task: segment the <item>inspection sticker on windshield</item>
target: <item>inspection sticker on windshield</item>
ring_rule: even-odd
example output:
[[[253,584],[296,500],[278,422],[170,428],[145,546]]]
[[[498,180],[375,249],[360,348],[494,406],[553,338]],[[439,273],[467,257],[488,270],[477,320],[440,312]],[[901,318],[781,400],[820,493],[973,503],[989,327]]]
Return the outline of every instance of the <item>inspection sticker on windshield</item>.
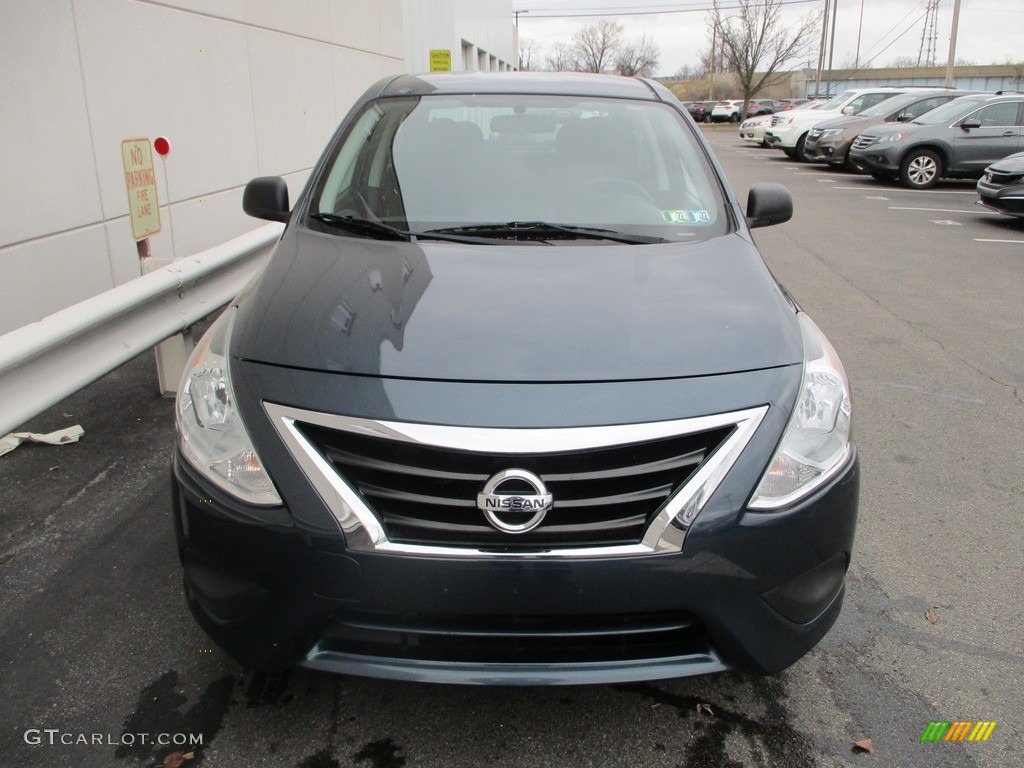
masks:
[[[671,223],[700,224],[709,224],[713,222],[710,213],[706,210],[662,210],[661,213],[666,222]]]

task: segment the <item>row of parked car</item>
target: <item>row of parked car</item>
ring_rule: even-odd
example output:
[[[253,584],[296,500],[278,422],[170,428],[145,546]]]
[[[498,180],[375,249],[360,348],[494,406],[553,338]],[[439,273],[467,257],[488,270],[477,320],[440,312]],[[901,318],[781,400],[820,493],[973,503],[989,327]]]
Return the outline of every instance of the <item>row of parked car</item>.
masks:
[[[743,115],[743,100],[723,100],[719,101],[698,101],[682,102],[696,122],[727,122],[738,123]],[[746,116],[762,116],[792,109],[809,101],[808,99],[761,99],[749,101]]]
[[[941,88],[886,88],[847,90],[828,101],[809,103],[782,114],[755,116],[740,123],[739,134],[744,140],[779,149],[795,160],[823,163],[853,171],[865,172],[880,180],[897,181],[911,189],[930,189],[943,178],[979,178],[980,203],[999,212],[1024,217],[1024,92],[981,93]]]

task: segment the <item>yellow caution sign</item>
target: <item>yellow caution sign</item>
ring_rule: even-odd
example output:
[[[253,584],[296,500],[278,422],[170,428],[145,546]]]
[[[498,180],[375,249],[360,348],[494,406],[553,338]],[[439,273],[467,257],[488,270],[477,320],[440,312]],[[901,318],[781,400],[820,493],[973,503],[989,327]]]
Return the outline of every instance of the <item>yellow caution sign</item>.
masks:
[[[430,49],[430,72],[451,72],[451,51],[448,49]]]

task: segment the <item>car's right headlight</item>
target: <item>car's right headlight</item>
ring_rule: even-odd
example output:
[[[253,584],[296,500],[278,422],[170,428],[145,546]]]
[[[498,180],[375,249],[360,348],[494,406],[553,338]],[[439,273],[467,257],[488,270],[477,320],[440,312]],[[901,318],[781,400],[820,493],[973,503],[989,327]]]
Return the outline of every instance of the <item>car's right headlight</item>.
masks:
[[[819,135],[819,139],[823,139],[843,134],[843,129],[823,129]]]
[[[804,365],[800,393],[779,445],[748,506],[755,510],[770,510],[780,508],[808,495],[835,475],[845,463],[851,452],[851,409],[850,388],[845,371],[834,349],[823,334],[805,313],[798,314],[804,345]]]
[[[251,504],[278,506],[282,501],[254,448],[242,421],[230,380],[228,342],[237,310],[230,306],[211,326],[192,352],[185,369],[176,400],[176,424],[181,455],[202,475],[233,496]]]

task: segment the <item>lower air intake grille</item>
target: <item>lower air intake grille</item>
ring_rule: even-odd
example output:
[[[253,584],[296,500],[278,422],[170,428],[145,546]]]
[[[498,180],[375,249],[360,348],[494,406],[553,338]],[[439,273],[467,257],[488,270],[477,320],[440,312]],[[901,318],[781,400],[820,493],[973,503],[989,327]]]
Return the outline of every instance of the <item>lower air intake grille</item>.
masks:
[[[617,661],[660,658],[693,654],[710,654],[712,649],[703,628],[688,614],[653,614],[580,617],[457,617],[356,612],[333,616],[320,635],[317,651],[396,659],[487,664],[501,663],[520,664]]]

